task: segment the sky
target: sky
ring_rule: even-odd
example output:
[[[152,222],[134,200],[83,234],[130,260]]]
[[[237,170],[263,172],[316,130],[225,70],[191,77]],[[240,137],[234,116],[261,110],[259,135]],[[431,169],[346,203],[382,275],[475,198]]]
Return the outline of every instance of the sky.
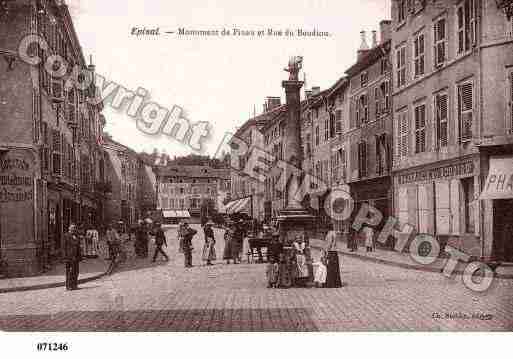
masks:
[[[324,89],[333,85],[356,60],[356,51],[360,45],[360,30],[366,30],[370,41],[370,31],[379,29],[379,21],[390,18],[390,0],[339,1],[335,0],[263,0],[256,1],[198,0],[179,1],[155,0],[106,1],[102,0],[67,0],[85,57],[92,55],[98,74],[133,91],[140,87],[147,89],[151,100],[170,110],[176,105],[182,108],[191,122],[208,121],[211,126],[211,135],[201,153],[213,155],[226,133],[232,133],[255,113],[260,114],[266,96],[280,96],[284,103],[284,92],[280,82],[289,76],[284,70],[290,56],[303,55],[303,71],[306,75],[306,87],[319,86]],[[107,106],[103,111],[107,121],[105,129],[114,139],[138,151],[150,152],[155,148],[172,156],[192,153],[191,148],[168,136],[149,136],[139,131],[134,120],[125,113]],[[292,29],[316,30],[330,33],[330,37],[244,37],[240,36],[220,37],[182,37],[175,34],[164,34],[165,31],[177,31],[181,27],[191,30],[239,29],[243,30]],[[130,34],[134,27],[159,28],[162,35],[157,37],[137,37]]]

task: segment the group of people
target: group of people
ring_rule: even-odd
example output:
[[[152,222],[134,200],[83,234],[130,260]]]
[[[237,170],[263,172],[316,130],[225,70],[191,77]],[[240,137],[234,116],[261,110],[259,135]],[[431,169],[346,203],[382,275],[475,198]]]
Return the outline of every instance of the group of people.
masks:
[[[321,250],[319,261],[313,262],[312,258],[312,254],[305,238],[298,235],[290,246],[285,246],[280,240],[278,232],[273,233],[271,241],[268,248],[268,261],[266,273],[267,278],[268,288],[306,287],[312,280],[316,288],[337,288],[342,286],[340,275],[339,261],[338,254],[336,250],[336,233],[331,229],[327,236],[327,250]]]

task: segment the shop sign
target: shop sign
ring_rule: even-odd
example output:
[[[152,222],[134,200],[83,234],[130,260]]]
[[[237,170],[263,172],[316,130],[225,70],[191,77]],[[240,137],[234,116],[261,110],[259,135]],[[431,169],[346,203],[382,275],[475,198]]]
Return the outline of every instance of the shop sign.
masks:
[[[461,163],[426,170],[422,170],[398,176],[398,181],[400,185],[404,184],[417,182],[430,181],[439,179],[444,178],[459,177],[467,175],[474,175],[474,164],[471,160],[467,162]]]
[[[513,157],[490,157],[490,166],[488,176],[482,193],[479,199],[504,199],[513,198]]]
[[[7,203],[32,201],[34,195],[32,166],[32,162],[17,153],[10,152],[0,158],[0,203]]]

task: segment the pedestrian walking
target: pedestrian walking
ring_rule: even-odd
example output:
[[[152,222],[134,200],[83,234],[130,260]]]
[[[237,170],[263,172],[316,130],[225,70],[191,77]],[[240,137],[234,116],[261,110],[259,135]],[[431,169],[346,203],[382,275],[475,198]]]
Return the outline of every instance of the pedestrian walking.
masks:
[[[109,249],[109,258],[111,261],[106,273],[109,275],[112,274],[117,265],[120,256],[122,243],[120,237],[116,228],[116,223],[114,222],[108,225],[106,233],[107,244]]]
[[[212,261],[216,259],[215,246],[216,241],[215,240],[214,232],[212,227],[214,222],[209,221],[205,223],[204,230],[205,243],[203,248],[202,257],[203,260],[206,261],[206,265],[212,265]]]
[[[162,248],[164,244],[167,248],[167,243],[166,239],[165,234],[160,223],[156,223],[155,240],[155,244],[156,246],[152,261],[153,262],[155,262],[157,257],[159,253],[164,257],[166,261],[169,261],[169,258]]]
[[[143,220],[139,220],[135,229],[135,236],[134,247],[136,256],[140,258],[147,258],[147,251],[148,233],[147,228]]]
[[[330,288],[338,288],[342,286],[340,275],[340,270],[339,259],[337,249],[337,233],[333,231],[333,226],[334,225],[330,224],[330,230],[326,238],[327,244],[327,250],[328,254],[327,259],[327,270],[326,283],[325,287]]]
[[[99,233],[98,231],[93,224],[90,224],[88,229],[87,229],[85,237],[86,239],[86,247],[85,256],[89,258],[96,258],[98,257],[99,247]]]
[[[232,226],[232,223],[228,223],[228,224],[225,229],[224,237],[225,243],[223,253],[223,259],[227,261],[227,264],[230,264],[230,260],[233,259],[232,252],[232,244],[234,232],[234,230]]]
[[[64,257],[66,265],[66,290],[74,290],[78,289],[79,263],[81,259],[82,255],[80,241],[77,235],[77,230],[76,225],[70,224],[68,233],[65,234],[64,247]]]
[[[275,288],[278,286],[279,270],[279,265],[277,261],[273,258],[269,258],[269,259],[266,270],[267,281],[268,283],[267,287],[270,288]]]
[[[187,268],[192,267],[192,253],[193,249],[192,244],[192,240],[197,231],[189,227],[188,223],[184,223],[184,231],[183,248],[185,263],[185,267]]]
[[[179,253],[183,253],[183,249],[184,235],[184,222],[180,222],[177,230],[177,234],[179,243]]]
[[[235,226],[234,232],[232,237],[231,250],[231,255],[234,262],[234,264],[236,264],[240,263],[240,257],[242,249],[243,242],[245,234],[245,231],[243,227],[243,220],[239,220],[239,221]]]

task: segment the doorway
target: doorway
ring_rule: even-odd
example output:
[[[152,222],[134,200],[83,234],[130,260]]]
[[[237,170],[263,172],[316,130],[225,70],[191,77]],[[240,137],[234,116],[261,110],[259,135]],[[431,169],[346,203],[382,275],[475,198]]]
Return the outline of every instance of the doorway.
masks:
[[[513,262],[513,199],[502,199],[494,201],[494,249],[493,247],[494,257],[498,260],[509,262]]]

